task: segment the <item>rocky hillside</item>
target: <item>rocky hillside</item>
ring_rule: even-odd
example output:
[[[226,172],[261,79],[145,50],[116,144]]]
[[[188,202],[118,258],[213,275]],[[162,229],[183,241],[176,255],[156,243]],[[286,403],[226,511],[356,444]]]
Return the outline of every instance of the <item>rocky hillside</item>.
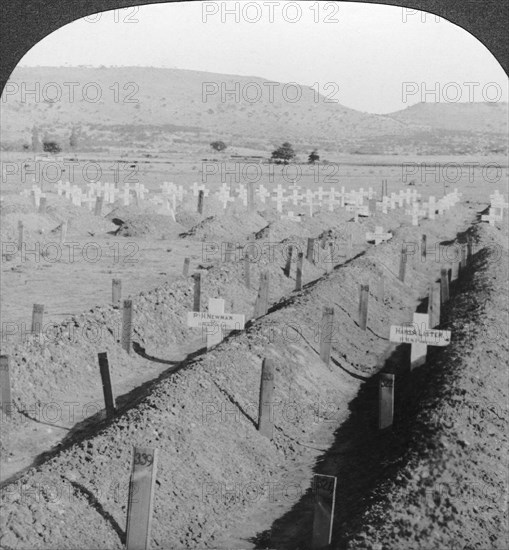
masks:
[[[29,150],[31,145],[31,130],[34,125],[40,128],[40,132],[56,139],[64,150],[70,148],[69,141],[72,125],[81,127],[77,150],[84,151],[136,150],[162,152],[175,152],[207,149],[211,140],[220,139],[231,145],[268,152],[286,139],[303,151],[316,147],[323,151],[369,154],[397,154],[401,153],[434,154],[500,153],[507,150],[507,104],[442,104],[418,105],[388,116],[362,113],[335,103],[334,90],[328,89],[321,96],[314,88],[271,82],[263,78],[208,73],[188,70],[135,67],[26,67],[16,69],[2,97],[2,146],[4,150]]]

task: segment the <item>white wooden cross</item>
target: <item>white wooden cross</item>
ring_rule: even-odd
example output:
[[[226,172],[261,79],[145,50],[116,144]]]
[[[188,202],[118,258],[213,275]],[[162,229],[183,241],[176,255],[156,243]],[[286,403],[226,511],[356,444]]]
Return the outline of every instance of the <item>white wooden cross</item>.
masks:
[[[298,190],[299,189],[293,188],[292,190],[292,194],[290,195],[289,200],[291,200],[294,206],[297,206],[300,202],[301,198],[302,198]]]
[[[451,331],[430,329],[429,326],[429,314],[413,313],[413,323],[400,326],[390,326],[390,341],[400,343],[411,343],[411,368],[422,364],[426,361],[427,346],[448,346],[451,340]]]
[[[319,188],[318,186],[318,191],[316,192],[316,196],[318,200],[320,206],[321,206],[323,201],[324,195],[324,191],[322,186],[320,186]]]
[[[313,204],[314,192],[309,189],[308,188],[305,194],[304,193],[304,197],[306,200],[306,205],[308,205],[309,209],[309,216],[312,217],[313,215]]]
[[[81,206],[85,205],[90,212],[93,208],[93,205],[95,205],[96,199],[96,198],[97,197],[86,194],[81,196]]]
[[[281,217],[284,219],[295,222],[300,222],[302,221],[300,216],[295,216],[294,212],[292,211],[288,211],[287,215]]]
[[[224,299],[209,298],[208,307],[208,312],[187,312],[187,326],[196,328],[202,327],[203,332],[206,336],[206,341],[207,349],[221,342],[224,336],[224,330],[240,330],[244,329],[245,323],[245,316],[242,314],[230,314],[224,313]]]
[[[258,197],[263,204],[265,204],[267,196],[268,197],[270,197],[270,193],[266,187],[262,184],[259,184],[261,185],[257,188],[256,193]]]
[[[489,222],[489,226],[494,226],[496,221],[503,221],[503,217],[499,215],[496,214],[494,210],[491,207],[488,215],[482,215],[481,220]]]
[[[200,187],[197,182],[194,182],[192,186],[191,185],[191,189],[193,192],[193,196],[197,197],[200,189]]]
[[[275,196],[270,199],[277,201],[276,202],[276,206],[277,212],[282,212],[282,205],[284,200],[284,193],[285,191],[281,184],[278,184]]]
[[[246,185],[240,183],[237,189],[238,193],[238,196],[242,201],[243,206],[247,207],[248,198],[248,194]]]
[[[370,232],[366,233],[366,240],[369,241],[374,241],[376,246],[377,245],[378,245],[385,240],[387,240],[391,239],[393,235],[390,233],[383,233],[383,227],[379,226],[375,226],[375,232]]]
[[[72,204],[76,206],[81,206],[82,204],[82,197],[83,193],[81,188],[77,185],[73,185],[72,190],[71,197],[72,195]]]
[[[234,200],[230,195],[229,186],[225,183],[223,183],[222,187],[218,190],[217,196],[218,200],[223,204],[223,209],[226,209],[228,202],[232,202]]]
[[[334,187],[331,187],[330,189],[328,203],[329,208],[328,208],[331,213],[334,209],[334,205],[337,204],[336,195],[339,195],[336,191]]]

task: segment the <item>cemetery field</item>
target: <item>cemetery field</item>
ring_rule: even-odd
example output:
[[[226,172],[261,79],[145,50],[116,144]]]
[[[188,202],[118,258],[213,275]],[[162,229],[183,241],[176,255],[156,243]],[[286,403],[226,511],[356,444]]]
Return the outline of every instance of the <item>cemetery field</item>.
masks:
[[[23,158],[5,156],[1,201],[2,348],[1,545],[6,548],[122,548],[129,536],[128,516],[151,513],[150,548],[320,548],[332,541],[330,548],[404,548],[507,547],[507,391],[508,251],[507,162],[497,158],[416,158],[351,156],[329,160],[331,164],[279,166],[197,157],[178,162],[176,158],[80,159],[71,182],[68,167],[57,180],[39,164],[41,180],[22,170]],[[148,466],[137,485],[129,488],[131,468]],[[334,483],[317,488],[315,475],[330,476]],[[55,159],[55,174],[64,163]],[[102,176],[92,182],[92,169]]]

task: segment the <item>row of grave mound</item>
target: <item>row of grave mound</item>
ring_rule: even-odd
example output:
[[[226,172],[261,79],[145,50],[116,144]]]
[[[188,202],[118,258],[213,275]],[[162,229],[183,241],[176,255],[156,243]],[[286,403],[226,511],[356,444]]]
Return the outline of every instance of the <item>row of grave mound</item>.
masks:
[[[160,450],[153,519],[153,547],[219,547],[226,535],[256,507],[266,507],[268,502],[255,500],[247,488],[234,500],[222,493],[223,484],[236,483],[245,489],[252,480],[288,482],[295,478],[294,463],[316,461],[333,441],[332,430],[349,416],[348,403],[354,398],[362,381],[380,369],[388,350],[388,325],[408,321],[429,282],[435,278],[442,264],[432,261],[421,263],[418,254],[408,263],[406,285],[397,279],[402,242],[419,241],[423,231],[431,243],[454,238],[458,225],[473,216],[468,208],[458,205],[440,221],[394,230],[394,239],[344,263],[316,281],[324,271],[306,264],[309,275],[304,291],[289,295],[294,281],[281,274],[285,259],[253,263],[253,280],[256,288],[257,270],[270,269],[272,300],[278,300],[267,315],[249,324],[245,331],[232,334],[213,350],[186,361],[176,373],[170,372],[134,392],[114,420],[88,426],[68,439],[59,450],[46,456],[42,464],[23,473],[17,481],[5,487],[4,512],[4,545],[25,548],[45,545],[120,548],[124,542],[127,493],[132,445],[156,447]],[[52,343],[39,343],[34,336],[10,349],[13,361],[13,392],[18,407],[35,399],[68,399],[80,394],[80,389],[96,385],[96,399],[100,390],[95,358],[98,351],[109,352],[113,386],[140,359],[121,350],[117,340],[119,312],[111,307],[99,307],[72,320],[81,326],[91,319],[102,327],[99,340],[91,342],[82,337],[71,343],[63,331]],[[189,339],[190,330],[185,325],[185,312],[192,310],[192,285],[189,278],[134,296],[134,341],[151,356],[164,357],[180,340]],[[219,296],[233,301],[233,312],[251,309],[257,290],[243,288],[241,261],[229,263],[219,262],[207,271],[202,299]],[[278,415],[273,443],[262,437],[256,429],[261,360],[270,356],[276,364],[276,402],[296,404],[298,413]],[[317,332],[324,307],[334,305],[339,338],[333,340],[330,369],[317,356]],[[368,331],[361,330],[357,321],[359,282],[369,282],[373,290],[384,273],[384,294],[370,297]],[[338,406],[330,423],[316,422],[316,410],[325,410],[328,402]],[[24,498],[16,493],[21,486],[39,487],[37,502]],[[333,237],[344,240],[343,228],[331,226]],[[21,428],[16,421],[4,423],[3,429]],[[59,491],[58,499],[48,492],[48,486]],[[207,420],[203,411],[216,411]],[[204,494],[204,489],[213,487],[218,491]],[[290,508],[292,503],[285,501],[280,509]]]

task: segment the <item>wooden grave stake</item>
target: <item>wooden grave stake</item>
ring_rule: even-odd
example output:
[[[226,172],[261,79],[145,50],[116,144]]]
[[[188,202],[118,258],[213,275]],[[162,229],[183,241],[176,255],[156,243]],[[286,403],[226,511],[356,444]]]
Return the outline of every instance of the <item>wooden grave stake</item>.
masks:
[[[43,320],[44,309],[44,305],[40,304],[34,304],[33,307],[32,319],[32,323],[31,330],[32,334],[40,334],[42,330]]]
[[[452,263],[450,271],[450,281],[455,281],[458,279],[459,275],[459,270],[460,262],[456,261]]]
[[[198,202],[197,211],[200,215],[203,214],[204,193],[204,191],[203,190],[199,190],[198,197]]]
[[[121,340],[121,344],[123,349],[129,354],[131,350],[131,343],[132,321],[132,300],[124,300],[123,305],[123,318]]]
[[[405,282],[406,268],[407,259],[406,252],[404,245],[403,244],[400,256],[399,275],[399,280],[404,283]]]
[[[379,302],[384,303],[385,293],[385,281],[382,273],[381,272],[377,278],[377,298]]]
[[[469,235],[467,235],[467,262],[469,263],[472,261],[473,257],[473,246],[472,237]]]
[[[126,550],[148,550],[149,546],[152,519],[153,501],[156,477],[157,465],[158,449],[154,449],[141,447],[133,447],[133,456],[131,474],[129,488],[129,493],[127,517],[127,530]]]
[[[1,409],[3,413],[7,416],[11,416],[11,390],[10,367],[10,357],[7,355],[0,355],[0,375],[1,397]]]
[[[296,285],[295,290],[298,291],[302,290],[302,283],[303,261],[303,253],[299,251],[298,255],[296,271]]]
[[[426,261],[427,251],[427,237],[424,233],[421,237],[421,262],[425,262]]]
[[[307,261],[313,264],[315,263],[314,258],[314,253],[315,239],[313,238],[308,238],[307,241],[307,246],[306,257]]]
[[[198,312],[201,310],[201,282],[202,276],[201,278],[202,273],[196,273],[193,275],[194,281],[194,296],[193,311]]]
[[[380,373],[379,380],[379,429],[383,430],[393,425],[394,407],[394,387],[395,375],[388,373]]]
[[[42,214],[46,213],[47,201],[46,197],[45,196],[41,196],[40,199],[38,212],[41,214]]]
[[[250,264],[251,264],[250,260],[250,256],[248,251],[246,251],[244,257],[243,264],[244,262],[244,277],[245,287],[250,290]]]
[[[21,252],[24,239],[24,225],[23,223],[20,219],[18,222],[18,250]]]
[[[267,314],[268,309],[269,295],[269,271],[263,271],[260,276],[260,285],[258,294],[257,299],[255,305],[254,317],[258,318]]]
[[[329,547],[332,537],[335,503],[335,498],[337,478],[333,476],[319,474],[315,474],[313,483],[315,495],[315,500],[313,526],[312,541],[311,548],[314,550],[321,550]]]
[[[330,258],[330,262],[327,262],[327,273],[328,273],[334,269],[334,244],[331,240],[329,243],[329,250]]]
[[[183,271],[183,275],[184,277],[188,277],[189,273],[190,262],[190,258],[188,257],[187,256],[184,260]]]
[[[285,266],[283,272],[286,277],[290,277],[291,269],[291,265],[293,253],[293,245],[290,245],[287,250],[288,250],[288,253]]]
[[[103,393],[105,402],[106,414],[107,418],[111,418],[115,415],[115,410],[114,399],[112,390],[111,379],[109,369],[108,357],[106,352],[99,352],[98,355],[98,359],[103,389]]]
[[[100,196],[99,195],[96,199],[94,214],[96,216],[101,216],[102,214],[102,212],[104,197]]]
[[[414,313],[413,319],[413,323],[399,326],[394,325],[390,327],[390,335],[389,339],[391,342],[411,344],[411,362],[410,369],[411,369],[425,362],[426,356],[427,346],[448,346],[451,340],[451,331],[432,329],[428,328],[429,322],[427,314]]]
[[[361,283],[360,290],[359,313],[359,325],[362,330],[366,330],[367,326],[368,311],[369,291],[369,285],[362,285]]]
[[[112,303],[114,308],[119,308],[120,306],[121,301],[122,283],[121,279],[115,278],[116,279],[112,279]]]
[[[465,244],[461,244],[461,254],[460,273],[463,275],[466,269],[467,265],[467,248]]]
[[[272,440],[274,428],[273,404],[275,385],[275,371],[273,359],[265,358],[262,365],[261,383],[260,388],[259,402],[258,431],[264,436]]]
[[[67,220],[64,220],[61,225],[60,238],[60,242],[63,243],[65,242],[67,234],[68,224]]]
[[[248,212],[252,214],[255,210],[255,189],[254,182],[249,182],[247,185],[247,194]]]
[[[440,324],[440,288],[434,283],[429,284],[428,299],[428,311],[430,326],[432,329]]]
[[[334,327],[334,309],[331,307],[324,307],[323,311],[320,335],[320,359],[327,365],[329,365],[332,345],[332,338]]]
[[[441,304],[444,304],[449,301],[449,282],[448,271],[446,268],[442,268],[441,271],[440,287],[441,289]]]
[[[425,343],[417,342],[411,344],[410,369],[423,365],[426,361],[427,350],[427,346]],[[415,313],[413,315],[413,321],[414,325],[417,325],[418,329],[423,332],[429,328],[429,314]]]

